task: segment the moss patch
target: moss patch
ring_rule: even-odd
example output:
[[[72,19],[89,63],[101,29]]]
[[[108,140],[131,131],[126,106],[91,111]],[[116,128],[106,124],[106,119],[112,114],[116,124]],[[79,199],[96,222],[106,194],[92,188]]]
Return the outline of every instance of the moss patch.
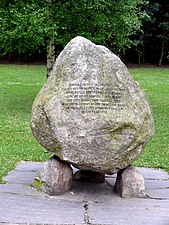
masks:
[[[32,185],[35,189],[40,190],[44,189],[43,188],[44,186],[45,188],[46,184],[45,182],[40,180],[39,178],[35,178],[33,184]]]

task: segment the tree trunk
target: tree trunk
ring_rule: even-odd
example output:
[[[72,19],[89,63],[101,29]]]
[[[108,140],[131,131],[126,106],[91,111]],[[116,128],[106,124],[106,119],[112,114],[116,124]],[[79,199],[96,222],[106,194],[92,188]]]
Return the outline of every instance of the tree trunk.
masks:
[[[140,45],[139,44],[138,51],[138,64],[141,65],[143,60],[143,51]]]
[[[11,62],[11,53],[8,53],[8,61]]]
[[[28,63],[28,57],[27,53],[24,53],[24,62],[27,63]]]
[[[165,42],[166,41],[162,40],[161,49],[159,61],[158,65],[159,67],[162,66],[163,57],[164,53],[164,46]]]
[[[49,77],[53,67],[55,60],[55,45],[53,40],[49,40],[47,46],[47,78]]]

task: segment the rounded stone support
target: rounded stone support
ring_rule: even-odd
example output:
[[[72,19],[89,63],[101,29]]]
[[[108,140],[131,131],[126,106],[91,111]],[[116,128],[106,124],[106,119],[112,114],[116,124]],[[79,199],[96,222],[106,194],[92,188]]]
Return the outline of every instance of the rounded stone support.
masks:
[[[123,198],[137,197],[141,198],[145,198],[146,196],[144,180],[143,176],[140,173],[136,168],[132,166],[128,166],[128,167],[124,169],[119,171],[117,174],[116,182],[114,187],[114,191]]]
[[[38,189],[50,195],[58,195],[62,194],[67,191],[71,189],[72,185],[73,177],[73,172],[71,166],[65,162],[61,160],[56,156],[54,156],[49,159],[49,160],[45,162],[43,167],[38,173],[38,175],[34,180],[33,186]]]

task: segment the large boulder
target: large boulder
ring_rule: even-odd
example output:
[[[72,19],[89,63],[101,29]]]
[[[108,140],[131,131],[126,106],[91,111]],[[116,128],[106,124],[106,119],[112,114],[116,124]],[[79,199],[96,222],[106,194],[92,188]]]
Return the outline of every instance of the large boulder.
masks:
[[[67,162],[82,170],[88,170],[106,173],[115,173],[121,169],[125,168],[138,158],[144,147],[154,134],[154,122],[150,106],[144,93],[136,82],[131,77],[126,67],[117,56],[104,46],[96,45],[90,41],[82,37],[76,37],[70,41],[57,58],[52,72],[46,83],[35,100],[33,105],[31,125],[33,133],[40,144],[62,160]]]

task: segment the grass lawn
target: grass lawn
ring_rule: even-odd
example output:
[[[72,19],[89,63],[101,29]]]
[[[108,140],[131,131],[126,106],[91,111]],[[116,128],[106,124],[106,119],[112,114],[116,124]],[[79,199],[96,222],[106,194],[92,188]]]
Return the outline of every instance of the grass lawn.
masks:
[[[48,158],[48,154],[44,153],[43,148],[37,143],[32,134],[30,128],[30,122],[31,108],[35,97],[43,85],[46,79],[45,76],[46,71],[44,66],[34,66],[4,65],[0,65],[0,119],[0,179],[9,171],[14,168],[16,163],[21,160],[38,161],[42,161]]]
[[[22,160],[27,161],[43,161],[49,158],[50,155],[37,143],[30,130],[30,117],[32,104],[37,94],[43,85],[46,79],[46,71],[45,66],[7,65],[0,65],[0,141],[0,183],[2,177],[6,175],[8,171],[14,168],[14,167],[17,162]],[[140,158],[135,164],[139,166],[162,168],[169,172],[169,69],[142,69],[130,69],[130,71],[136,81],[138,81],[147,94],[153,110],[154,114],[156,130],[156,135],[146,147]]]
[[[152,108],[154,114],[155,126],[156,132],[154,137],[146,146],[144,151],[139,159],[135,164],[139,166],[151,167],[162,168],[169,172],[169,68],[165,69],[155,68],[140,68],[138,69],[130,69],[130,72],[135,80],[139,83],[144,90],[148,98]]]

